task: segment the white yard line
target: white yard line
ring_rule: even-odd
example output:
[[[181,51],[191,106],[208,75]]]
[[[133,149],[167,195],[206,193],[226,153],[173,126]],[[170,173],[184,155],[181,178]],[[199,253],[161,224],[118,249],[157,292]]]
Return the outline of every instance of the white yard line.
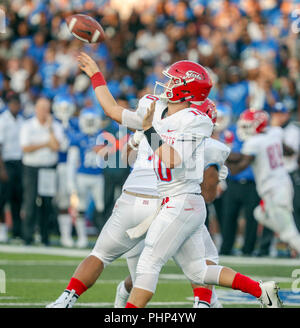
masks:
[[[31,283],[35,284],[44,283],[62,283],[66,284],[70,281],[66,279],[58,279],[30,278],[12,278],[10,279],[6,279],[6,282],[11,283]],[[118,279],[101,279],[101,278],[97,280],[95,284],[117,284],[122,280]],[[167,280],[163,278],[159,280],[160,285],[161,284],[167,284],[174,283],[174,278],[173,280],[167,279]],[[176,283],[188,283],[188,282],[184,276],[184,279],[180,279],[176,280]],[[1,295],[0,298],[1,300]]]
[[[55,247],[45,247],[29,246],[7,245],[0,245],[0,258],[2,253],[6,253],[29,254],[39,254],[60,256],[73,257],[86,257],[92,251],[88,249],[81,250],[77,249],[71,249]],[[263,265],[294,266],[300,266],[300,259],[289,259],[262,257],[249,257],[227,256],[220,256],[220,263],[223,264],[229,263],[235,265],[243,265],[247,266],[252,265]]]
[[[232,265],[243,265],[248,266],[255,265],[272,266],[276,265],[281,266],[300,266],[300,259],[279,258],[261,257],[249,257],[229,256],[220,256],[220,261],[222,265],[228,263]]]
[[[5,281],[12,283],[64,283],[66,284],[70,281],[66,279],[33,278],[9,278]],[[175,282],[178,283],[189,283],[184,275],[165,274],[161,274],[159,278],[159,284],[170,284]],[[284,277],[256,276],[251,277],[257,281],[259,280],[266,281],[273,280],[279,283],[292,283],[294,280],[294,278]],[[120,282],[120,279],[101,279],[101,278],[97,280],[96,284],[115,284]]]
[[[75,267],[81,262],[79,261],[57,260],[6,260],[0,260],[0,267],[1,265],[14,266],[75,266]],[[110,264],[110,266],[127,267],[127,262],[118,260]]]
[[[34,254],[55,255],[61,256],[76,257],[85,257],[92,251],[88,249],[80,250],[82,249],[71,249],[55,247],[44,247],[16,245],[0,245],[0,256],[2,251],[2,253],[11,253],[30,254]]]

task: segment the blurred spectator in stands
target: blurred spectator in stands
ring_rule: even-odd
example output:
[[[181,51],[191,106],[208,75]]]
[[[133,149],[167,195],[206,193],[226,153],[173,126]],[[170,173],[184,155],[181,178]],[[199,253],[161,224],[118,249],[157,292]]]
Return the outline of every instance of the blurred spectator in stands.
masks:
[[[214,25],[221,28],[228,29],[234,24],[234,22],[238,21],[241,15],[241,14],[237,6],[229,0],[224,0],[222,3],[218,12],[214,17]]]
[[[24,191],[24,207],[25,215],[23,232],[26,245],[31,245],[34,241],[34,237],[36,222],[37,219],[39,225],[41,240],[44,245],[49,245],[49,221],[53,211],[53,207],[52,200],[56,193],[56,166],[58,159],[58,152],[63,139],[63,130],[61,125],[55,121],[50,113],[51,105],[50,101],[45,98],[39,98],[36,103],[35,108],[35,116],[25,122],[21,129],[20,140],[21,146],[24,154],[22,160],[24,167],[23,175]]]
[[[41,32],[39,32],[35,34],[33,39],[27,51],[27,55],[31,57],[39,65],[41,65],[44,59],[45,54],[46,50],[46,39],[45,35]]]
[[[23,119],[20,113],[21,110],[20,101],[18,94],[12,93],[8,96],[8,108],[4,113],[0,115],[0,242],[6,242],[8,239],[7,228],[5,222],[5,204],[9,202],[12,219],[12,238],[18,238],[22,237],[21,228],[21,216],[22,194],[22,152],[20,144],[20,130],[23,123]]]
[[[235,121],[239,117],[240,113],[244,111],[248,107],[249,87],[249,83],[245,80],[242,79],[242,74],[241,69],[237,66],[231,66],[228,70],[227,82],[224,87],[223,92],[223,98],[229,103],[232,108],[232,114]]]
[[[29,76],[28,72],[21,66],[21,62],[18,58],[13,58],[8,61],[7,72],[7,74],[10,79],[10,85],[11,89],[15,92],[20,93],[24,90],[25,82],[26,80]]]
[[[248,107],[251,108],[258,110],[263,109],[266,95],[264,89],[262,85],[264,82],[261,76],[260,75],[260,64],[258,59],[254,57],[249,57],[244,61],[243,68],[245,69],[247,76],[249,92]]]
[[[56,62],[55,57],[55,49],[49,47],[45,53],[44,60],[41,66],[40,67],[39,73],[42,79],[42,85],[45,92],[47,89],[51,89],[53,86],[53,78],[57,71],[60,65]]]

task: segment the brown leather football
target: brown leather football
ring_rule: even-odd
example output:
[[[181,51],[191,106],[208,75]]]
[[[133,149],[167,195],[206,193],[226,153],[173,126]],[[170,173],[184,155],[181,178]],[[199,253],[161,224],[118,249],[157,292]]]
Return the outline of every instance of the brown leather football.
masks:
[[[101,25],[93,18],[87,15],[81,14],[77,14],[75,15],[67,16],[66,20],[68,27],[70,31],[75,37],[84,42],[91,43],[97,43],[101,42],[105,40],[105,34],[103,29]]]

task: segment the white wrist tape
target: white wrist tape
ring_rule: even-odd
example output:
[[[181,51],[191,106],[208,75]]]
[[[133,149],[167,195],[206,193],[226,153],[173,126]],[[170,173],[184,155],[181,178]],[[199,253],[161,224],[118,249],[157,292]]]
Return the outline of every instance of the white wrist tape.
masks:
[[[219,180],[222,181],[220,180],[225,180],[227,178],[228,174],[228,170],[227,166],[223,165],[222,164],[221,170],[220,168],[218,175],[219,175]]]
[[[136,151],[139,149],[137,147],[132,144],[132,141],[133,137],[131,137],[130,139],[129,137],[128,144],[132,150]]]
[[[135,144],[139,145],[139,144],[144,137],[144,135],[143,131],[141,131],[137,130],[134,134],[133,137],[132,137]]]
[[[122,113],[122,125],[126,126],[126,127],[137,130],[141,130],[143,129],[142,122],[143,124],[143,120],[140,116],[139,117],[135,111],[127,110],[129,109],[124,109]]]

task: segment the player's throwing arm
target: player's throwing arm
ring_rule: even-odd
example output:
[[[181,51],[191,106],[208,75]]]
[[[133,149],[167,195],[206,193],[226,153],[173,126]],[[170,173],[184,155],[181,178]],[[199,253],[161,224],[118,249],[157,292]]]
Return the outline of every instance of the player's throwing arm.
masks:
[[[130,110],[126,109],[118,104],[110,92],[106,84],[106,81],[97,64],[92,58],[82,51],[78,57],[78,60],[80,69],[86,73],[90,77],[93,88],[95,92],[96,96],[106,115],[117,122],[125,125],[132,129],[142,129],[142,125],[141,118],[136,115],[136,113]],[[128,124],[124,124],[125,121]]]

